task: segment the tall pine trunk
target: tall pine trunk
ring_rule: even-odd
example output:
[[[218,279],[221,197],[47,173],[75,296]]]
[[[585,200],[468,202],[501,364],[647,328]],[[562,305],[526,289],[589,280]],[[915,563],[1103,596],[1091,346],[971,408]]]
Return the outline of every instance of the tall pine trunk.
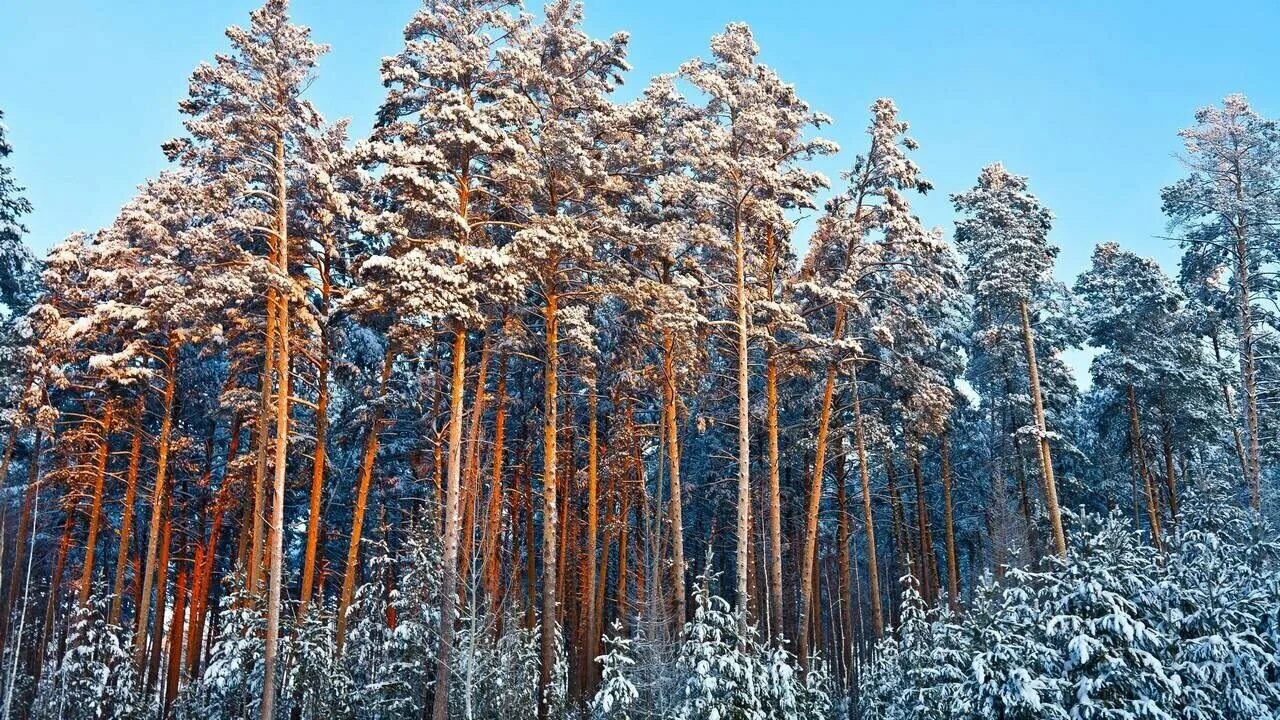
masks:
[[[317,366],[317,390],[315,444],[312,468],[308,522],[300,595],[299,615],[305,614],[312,597],[315,580],[315,568],[322,522],[321,508],[326,468],[329,390],[328,383],[330,349],[327,328],[322,325],[320,332],[320,345]],[[321,269],[321,313],[327,323],[330,304],[331,286],[329,275],[330,261],[327,242]]]
[[[739,209],[735,210],[734,231],[736,283],[737,365],[737,390],[738,394],[737,427],[738,474],[736,524],[736,611],[739,628],[745,638],[748,624],[748,570],[750,538],[749,522],[750,506],[749,405],[749,372],[747,300],[745,262],[745,246]]]
[[[544,414],[543,440],[543,499],[542,554],[543,565],[538,712],[538,720],[549,720],[548,698],[556,656],[557,580],[557,546],[558,482],[556,469],[558,460],[557,435],[557,417],[558,387],[557,382],[558,340],[557,296],[554,287],[546,289],[545,322]],[[443,715],[435,720],[444,720]]]
[[[356,576],[359,570],[359,551],[370,486],[379,445],[379,432],[384,413],[383,401],[393,365],[396,351],[394,346],[389,346],[385,353],[374,407],[365,443],[357,484],[350,537],[336,619],[336,648],[340,655],[344,643],[347,620],[346,615],[353,596]]]
[[[171,432],[172,430],[178,347],[178,339],[171,335],[166,347],[165,362],[165,386],[162,404],[163,412],[158,445],[156,478],[152,494],[150,527],[146,552],[142,566],[141,588],[135,620],[134,650],[136,663],[141,666],[144,660],[147,637],[147,625],[153,580],[157,572],[157,554],[163,522]]]
[[[1162,535],[1159,509],[1154,484],[1151,477],[1151,473],[1146,461],[1134,386],[1130,383],[1127,393],[1127,401],[1130,419],[1130,431],[1134,469],[1135,474],[1143,484],[1152,543],[1159,550],[1162,545]]]
[[[954,613],[959,610],[959,575],[955,535],[952,490],[952,474],[948,432],[944,427],[940,439],[941,472],[942,478],[948,586],[948,598],[950,607]]]
[[[433,720],[448,720],[448,689],[451,670],[450,659],[453,641],[457,598],[459,551],[462,448],[462,434],[466,352],[466,329],[459,320],[454,327],[452,351],[453,365],[451,383],[447,470],[444,511],[444,549],[442,561],[443,577],[441,588],[440,639],[437,661]]]
[[[268,590],[264,661],[265,667],[261,716],[265,720],[273,720],[276,697],[276,658],[278,651],[279,619],[283,577],[283,543],[285,491],[289,434],[290,394],[290,349],[289,293],[280,293],[278,300],[278,315],[276,319],[278,334],[275,410],[275,448],[273,494],[268,541]],[[276,227],[278,268],[285,278],[289,278],[286,191],[283,137],[275,143],[276,193]]]
[[[503,480],[505,450],[506,394],[508,370],[507,357],[500,357],[500,372],[497,389],[492,466],[492,476],[487,516],[484,569],[486,591],[489,601],[490,613],[496,617],[501,617],[500,609],[501,595],[500,584],[501,564],[502,511],[504,503]]]
[[[870,482],[870,472],[868,454],[866,450],[864,421],[861,410],[860,395],[857,379],[856,363],[852,366],[853,406],[855,447],[858,457],[864,524],[867,546],[868,581],[874,638],[878,640],[882,637],[884,622],[880,591],[880,582],[877,555],[877,548]]]
[[[1237,317],[1242,390],[1244,398],[1246,459],[1246,480],[1250,496],[1251,507],[1256,511],[1261,510],[1261,498],[1260,441],[1258,435],[1258,395],[1257,390],[1251,300],[1251,274],[1245,228],[1242,224],[1236,223],[1235,269]]]
[[[1057,490],[1047,430],[1034,343],[1026,300],[1021,300],[1020,305],[1022,331],[1027,362],[1031,398],[1038,435],[1039,452],[1047,509],[1057,555],[1066,558],[1066,542],[1058,500]]]
[[[119,625],[122,610],[125,574],[128,563],[129,546],[133,528],[134,505],[136,501],[137,483],[141,452],[145,403],[144,394],[140,393],[136,402],[135,421],[131,440],[129,462],[126,474],[126,482],[118,540],[112,596],[108,620],[111,625]]]
[[[814,576],[817,551],[819,513],[821,501],[830,419],[838,371],[836,361],[832,359],[827,363],[823,393],[817,427],[814,462],[808,499],[806,517],[804,553],[801,564],[802,571],[798,653],[801,666],[807,669],[808,665],[810,637],[808,620],[814,609],[816,583]],[[841,306],[836,309],[832,336],[837,342],[843,334],[845,309]]]
[[[115,401],[105,398],[100,427],[101,436],[99,444],[94,479],[94,488],[90,511],[83,566],[77,603],[83,608],[87,605],[90,594],[96,553],[97,539],[102,511],[105,480],[110,448],[110,434],[113,423]]]
[[[684,583],[685,569],[683,527],[683,492],[681,482],[681,453],[678,428],[679,409],[674,346],[675,340],[673,331],[668,329],[663,332],[664,352],[664,414],[669,471],[670,495],[670,508],[669,513],[672,535],[672,592],[674,603],[674,617],[676,629],[682,628],[687,618],[686,597]]]

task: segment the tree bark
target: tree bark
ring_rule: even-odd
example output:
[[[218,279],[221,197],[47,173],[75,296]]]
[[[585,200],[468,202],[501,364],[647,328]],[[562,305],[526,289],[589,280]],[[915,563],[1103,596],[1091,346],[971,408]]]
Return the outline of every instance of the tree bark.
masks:
[[[738,208],[734,220],[735,244],[737,346],[738,353],[737,374],[738,408],[737,417],[738,459],[738,474],[736,526],[736,607],[739,629],[745,638],[748,626],[748,607],[749,599],[747,583],[748,555],[750,543],[749,526],[750,496],[749,411],[749,371],[747,299],[745,265],[745,247]]]
[[[1130,429],[1134,470],[1135,474],[1143,483],[1147,504],[1147,511],[1153,545],[1158,549],[1162,547],[1160,515],[1154,485],[1146,462],[1134,386],[1130,383],[1127,396],[1130,419]]]
[[[948,585],[948,599],[951,610],[958,613],[960,608],[959,601],[959,575],[955,535],[952,493],[952,474],[949,444],[949,432],[944,428],[941,434],[940,441],[941,471],[943,491],[944,514]]]
[[[166,350],[165,373],[165,387],[163,399],[163,413],[158,445],[156,478],[152,496],[150,527],[141,583],[141,590],[137,610],[134,643],[135,661],[140,667],[144,661],[147,636],[147,625],[153,580],[157,571],[157,552],[162,526],[167,489],[166,485],[173,415],[178,346],[178,339],[171,335]]]
[[[879,589],[880,585],[875,528],[871,494],[869,461],[865,445],[865,432],[861,408],[856,365],[851,368],[853,394],[853,409],[855,446],[858,457],[865,532],[867,540],[867,553],[869,596],[872,616],[873,633],[876,640],[881,639],[884,626],[883,611]]]
[[[275,685],[279,627],[279,614],[283,575],[283,537],[285,490],[289,433],[290,393],[290,346],[289,293],[279,293],[276,322],[279,346],[276,353],[275,448],[272,518],[268,532],[268,596],[264,662],[265,667],[261,716],[264,720],[273,720],[277,691]],[[287,215],[284,140],[282,136],[275,141],[276,235],[276,259],[278,268],[284,277],[289,278],[288,220]]]
[[[135,422],[131,440],[129,464],[126,474],[126,483],[118,541],[112,597],[108,620],[111,625],[119,625],[121,616],[126,568],[128,564],[129,545],[133,528],[134,505],[136,501],[137,483],[141,451],[145,405],[144,396],[140,393],[136,402]]]
[[[267,288],[264,349],[258,417],[254,427],[256,450],[256,460],[253,478],[251,524],[246,561],[246,589],[256,597],[260,589],[260,581],[265,513],[265,490],[270,438],[269,425],[271,402],[272,381],[275,363],[277,332],[277,292],[273,286]]]
[[[681,482],[681,452],[679,440],[678,421],[679,408],[674,353],[674,332],[666,328],[663,333],[664,337],[664,410],[670,486],[669,515],[672,531],[672,592],[674,603],[674,617],[677,630],[682,627],[687,618],[686,597],[684,584],[685,568],[682,512],[683,506],[683,494]]]
[[[505,447],[506,395],[508,368],[507,358],[503,356],[500,360],[500,372],[497,389],[492,468],[492,478],[489,499],[486,533],[487,540],[485,565],[486,593],[489,599],[490,613],[496,617],[500,617],[501,593],[500,589],[501,557],[502,511],[504,505],[503,480]]]
[[[770,610],[769,640],[776,640],[784,634],[782,575],[782,536],[781,521],[780,464],[778,425],[777,373],[776,360],[771,353],[766,366],[766,401],[769,465],[769,484],[768,539],[769,543],[768,564],[768,606]]]
[[[326,469],[329,390],[328,383],[330,346],[326,327],[322,325],[320,332],[320,345],[317,366],[317,400],[315,412],[316,424],[307,533],[300,594],[299,614],[304,615],[311,600],[314,586],[315,568],[322,522],[321,507]],[[327,243],[321,269],[321,300],[320,309],[326,324],[329,311],[331,292],[329,273],[330,262]]]
[[[453,641],[456,609],[459,551],[462,448],[462,433],[466,354],[466,329],[459,320],[455,325],[452,351],[453,363],[450,400],[450,417],[444,515],[443,579],[441,588],[440,639],[437,661],[433,716],[434,720],[448,720],[448,689],[451,670],[450,659]],[[474,402],[481,402],[478,396]]]
[[[798,653],[801,667],[807,670],[808,666],[810,636],[808,619],[813,611],[815,581],[814,576],[818,536],[818,524],[831,412],[838,371],[835,359],[830,359],[827,364],[821,407],[818,421],[814,463],[808,499],[804,553],[801,565],[802,571]],[[837,340],[843,335],[845,317],[843,305],[836,308],[832,336]]]
[[[98,533],[100,525],[106,474],[110,448],[110,434],[113,423],[114,401],[110,399],[105,399],[100,425],[101,431],[95,474],[94,488],[88,521],[88,531],[86,539],[85,554],[79,588],[78,602],[81,607],[86,607],[90,596]]]
[[[597,631],[598,611],[595,601],[597,590],[597,537],[599,529],[598,476],[598,397],[595,378],[591,378],[588,390],[588,434],[586,547],[584,553],[586,576],[582,596],[587,605],[586,632],[584,663],[583,694],[590,692],[594,660],[598,653],[597,645],[599,638]],[[675,571],[680,573],[680,566],[676,565]],[[673,496],[673,505],[678,503]]]
[[[189,570],[185,566],[180,569],[175,590],[175,601],[169,638],[167,675],[165,684],[162,717],[167,717],[176,699],[179,688],[184,636],[184,621],[188,590]]]
[[[339,655],[344,644],[348,609],[354,593],[355,579],[359,569],[359,552],[364,520],[373,471],[379,447],[379,432],[384,414],[384,398],[396,354],[395,346],[389,346],[384,356],[377,394],[366,440],[357,484],[351,531],[336,619],[336,648]]]
[[[558,341],[557,295],[554,288],[546,288],[545,322],[544,415],[543,440],[543,521],[542,532],[543,548],[542,613],[540,633],[540,669],[538,691],[538,720],[548,720],[549,707],[547,698],[551,685],[553,667],[556,661],[557,573],[557,546],[558,482],[556,470],[558,460],[557,437],[557,417],[558,387],[557,383]]]
[[[1026,300],[1021,300],[1020,305],[1021,323],[1028,368],[1029,382],[1033,408],[1038,434],[1039,449],[1047,508],[1057,554],[1061,557],[1066,558],[1066,542],[1062,522],[1047,430],[1034,343]]]
[[[1251,508],[1255,511],[1261,511],[1260,441],[1258,435],[1258,410],[1251,301],[1251,275],[1245,225],[1234,222],[1236,232],[1235,267],[1237,298],[1237,313],[1241,378],[1245,403],[1245,439],[1247,448],[1246,479],[1250,495]]]

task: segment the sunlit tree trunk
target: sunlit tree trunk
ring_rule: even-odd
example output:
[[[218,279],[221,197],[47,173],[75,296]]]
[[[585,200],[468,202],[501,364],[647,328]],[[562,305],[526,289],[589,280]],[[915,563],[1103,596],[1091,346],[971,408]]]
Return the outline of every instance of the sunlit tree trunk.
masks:
[[[299,615],[305,614],[313,594],[316,560],[322,523],[321,508],[326,468],[329,391],[328,384],[330,349],[327,328],[321,327],[319,354],[317,361],[317,401],[315,411],[316,423],[307,532],[300,593]],[[327,244],[320,271],[321,287],[320,313],[327,320],[332,289],[329,274],[330,259]]]
[[[152,496],[150,527],[146,552],[142,566],[141,590],[137,607],[134,643],[135,660],[140,667],[144,661],[147,638],[147,625],[153,580],[157,572],[157,553],[165,511],[166,486],[175,393],[178,344],[178,338],[171,336],[166,347],[165,364],[165,387],[162,404],[163,413],[158,444],[156,478]]]
[[[749,521],[750,505],[749,404],[749,371],[747,297],[745,262],[745,245],[741,224],[740,209],[735,209],[734,228],[736,283],[737,363],[737,387],[738,397],[737,428],[738,474],[736,528],[736,598],[738,623],[744,637],[748,626],[748,571],[750,538]]]
[[[337,609],[335,642],[339,655],[344,644],[348,610],[354,593],[356,575],[359,571],[359,549],[373,471],[379,447],[379,433],[384,414],[384,399],[396,353],[394,346],[389,346],[385,353],[373,412],[370,422],[357,481],[351,531],[341,592]]]
[[[582,690],[585,694],[590,690],[594,659],[598,654],[597,614],[598,610],[595,601],[597,580],[597,538],[599,530],[598,473],[598,396],[595,378],[590,378],[588,392],[588,449],[587,472],[587,515],[584,560],[585,579],[582,596],[587,606],[586,619],[586,636],[584,645]],[[673,497],[673,505],[679,504]],[[681,572],[678,564],[675,571]]]
[[[272,384],[275,361],[277,333],[277,293],[275,287],[268,287],[266,295],[265,341],[258,416],[254,428],[256,458],[253,479],[251,523],[246,559],[246,589],[255,596],[260,590],[261,570],[266,498],[265,492],[270,440],[269,424],[270,420]]]
[[[86,607],[90,594],[96,553],[97,539],[101,517],[106,474],[110,448],[110,434],[113,423],[114,401],[106,398],[100,422],[100,438],[94,477],[94,486],[88,521],[88,529],[85,545],[85,553],[78,595],[78,602],[81,607]]]
[[[1128,406],[1130,418],[1130,432],[1135,476],[1142,481],[1146,498],[1148,518],[1153,545],[1158,549],[1162,546],[1160,515],[1153,481],[1146,461],[1134,387],[1131,383],[1128,388]]]
[[[167,716],[177,696],[179,689],[183,647],[185,611],[188,593],[189,571],[184,564],[179,571],[175,592],[175,600],[169,637],[167,677],[165,683],[162,716]]]
[[[850,545],[851,541],[850,514],[846,485],[846,462],[844,433],[837,434],[834,475],[837,493],[837,566],[841,629],[839,662],[846,671],[851,666],[854,656],[853,633],[853,622],[854,601],[851,571],[852,562]]]
[[[833,359],[828,361],[817,427],[814,462],[808,498],[806,517],[804,553],[801,563],[802,572],[798,654],[802,667],[807,668],[809,654],[809,624],[808,619],[813,611],[815,581],[813,577],[817,553],[818,525],[831,412],[837,378],[837,365]],[[844,307],[837,307],[832,337],[837,340],[843,335],[844,317]]]
[[[141,453],[145,404],[144,396],[140,393],[136,402],[135,419],[131,441],[120,527],[118,539],[114,581],[108,620],[111,625],[118,625],[121,617],[125,577],[125,573],[128,563],[129,546],[133,528],[134,505],[136,501],[137,483]]]
[[[491,614],[500,618],[500,607],[501,595],[500,584],[501,564],[502,511],[504,503],[503,480],[505,448],[506,396],[508,368],[507,358],[503,356],[500,360],[500,372],[497,389],[492,466],[492,477],[487,516],[485,558],[484,564],[486,588]]]
[[[672,594],[674,602],[674,618],[677,629],[683,625],[687,618],[684,582],[685,571],[683,525],[683,492],[681,482],[681,456],[678,427],[679,407],[676,380],[674,349],[674,332],[664,329],[664,411],[670,487],[669,514],[672,536]]]
[[[1062,522],[1047,430],[1034,343],[1026,300],[1021,300],[1020,305],[1023,339],[1027,358],[1030,389],[1035,420],[1039,436],[1038,441],[1046,504],[1055,546],[1058,556],[1066,558],[1066,542]]]
[[[865,433],[857,375],[856,365],[851,365],[855,448],[858,458],[864,525],[866,535],[869,596],[874,637],[877,641],[882,637],[884,622],[883,612],[879,590],[880,584],[875,527],[871,495],[869,459],[865,443]]]
[[[544,464],[543,497],[542,553],[543,565],[538,720],[548,720],[549,709],[547,699],[556,658],[557,578],[557,546],[558,482],[556,469],[558,461],[557,420],[558,386],[557,382],[558,340],[557,295],[553,286],[545,289],[546,303],[544,310],[545,332],[543,459]]]
[[[443,516],[444,520],[443,580],[441,585],[440,640],[437,661],[433,720],[448,720],[448,691],[451,668],[450,662],[456,617],[459,553],[462,447],[462,434],[466,355],[466,329],[459,320],[453,330],[452,358],[453,362],[451,383],[447,470]]]

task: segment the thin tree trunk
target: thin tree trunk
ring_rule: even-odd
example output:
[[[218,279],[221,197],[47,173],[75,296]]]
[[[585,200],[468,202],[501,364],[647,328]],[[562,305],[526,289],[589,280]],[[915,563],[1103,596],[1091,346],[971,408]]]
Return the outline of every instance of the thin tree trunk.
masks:
[[[110,434],[113,423],[114,401],[107,399],[104,403],[104,407],[100,423],[101,431],[95,475],[94,488],[89,517],[84,559],[78,597],[78,602],[81,607],[86,607],[90,595],[103,500],[106,473],[110,448]]]
[[[30,562],[22,564],[22,556],[30,542],[33,551],[35,543],[30,541],[34,534],[31,516],[38,499],[40,447],[42,442],[42,433],[38,427],[35,431],[31,450],[28,460],[28,478],[16,537],[8,587],[3,597],[2,615],[0,615],[0,658],[3,658],[8,644],[9,622],[18,594],[18,587],[26,588],[29,581],[28,575]],[[26,608],[22,607],[22,616],[25,617]]]
[[[952,494],[952,475],[948,431],[944,428],[940,438],[941,473],[942,477],[948,582],[948,600],[952,612],[959,612],[959,575],[955,534]]]
[[[308,523],[300,594],[299,615],[305,614],[313,592],[316,560],[322,523],[321,509],[326,467],[329,390],[328,383],[330,349],[326,327],[322,326],[320,332],[320,344],[317,368],[317,390],[315,444],[312,469]],[[328,244],[321,268],[321,313],[327,323],[330,303],[331,287],[329,276]]]
[[[1149,469],[1146,463],[1134,386],[1130,384],[1128,388],[1128,406],[1130,418],[1130,428],[1134,468],[1135,474],[1143,483],[1146,497],[1148,517],[1153,545],[1158,549],[1162,547],[1160,518],[1154,486]]]
[[[148,666],[144,685],[148,693],[154,688],[158,677],[160,657],[163,645],[165,621],[168,594],[168,577],[173,525],[172,510],[172,494],[171,492],[165,504],[165,518],[161,536],[161,544],[159,558],[155,611],[152,624],[152,641]]]
[[[141,581],[141,591],[137,608],[134,644],[135,660],[140,667],[144,661],[147,636],[147,625],[153,580],[157,571],[157,553],[167,491],[166,485],[175,393],[178,344],[177,338],[171,335],[166,349],[165,376],[165,387],[163,399],[163,413],[158,445],[156,479],[152,494],[150,528]]]
[[[184,636],[184,621],[190,571],[184,565],[179,572],[175,593],[175,602],[169,640],[167,677],[165,684],[162,717],[167,717],[176,699],[179,688]]]
[[[1230,388],[1226,382],[1222,382],[1221,387],[1226,413],[1232,419],[1230,426],[1233,437],[1235,451],[1244,479],[1249,477],[1248,465],[1238,424],[1236,420],[1236,412],[1233,407]],[[1215,331],[1211,336],[1214,353],[1216,362],[1220,364],[1222,360],[1217,332]]]
[[[766,364],[766,402],[769,464],[768,535],[769,546],[768,561],[768,605],[770,613],[769,641],[777,640],[784,633],[783,599],[781,505],[780,488],[780,462],[778,428],[777,372],[776,359],[771,352]]]
[[[43,628],[38,644],[39,651],[35,675],[38,680],[44,660],[48,653],[43,651],[47,646],[54,632],[54,622],[58,605],[61,599],[62,583],[74,528],[75,508],[68,510],[64,523],[62,536],[59,543],[57,557],[48,588]],[[55,662],[59,662],[61,658],[60,652]]]
[[[490,354],[490,336],[486,331],[482,336],[480,358],[473,397],[470,420],[464,444],[465,450],[461,489],[460,506],[462,510],[460,538],[461,544],[459,554],[459,589],[460,595],[468,587],[474,548],[477,520],[477,501],[479,490],[479,445],[485,398],[485,391]]]
[[[837,493],[838,521],[837,528],[837,559],[838,587],[840,600],[841,636],[839,661],[846,672],[853,660],[853,588],[851,584],[851,540],[850,513],[846,485],[846,463],[844,434],[840,433],[835,439],[836,449],[834,476]]]
[[[549,720],[548,698],[556,656],[557,578],[556,568],[558,496],[558,482],[556,470],[558,460],[557,437],[557,418],[558,386],[557,382],[558,340],[557,296],[554,288],[546,288],[545,322],[544,415],[543,442],[544,458],[542,552],[543,565],[541,634],[540,641],[540,671],[538,689],[538,720]],[[434,720],[445,720],[442,714]]]
[[[1169,500],[1171,520],[1176,521],[1179,511],[1179,504],[1174,466],[1171,432],[1167,421],[1162,424],[1161,442],[1165,468],[1165,482]]]
[[[684,583],[685,567],[682,511],[683,507],[683,494],[681,482],[681,453],[679,440],[678,421],[679,408],[675,367],[674,332],[666,328],[664,335],[664,415],[666,426],[666,439],[669,469],[670,495],[669,515],[672,531],[672,574],[675,624],[679,629],[687,619],[686,598]]]
[[[437,661],[433,720],[448,720],[448,689],[451,670],[450,657],[453,642],[457,597],[459,538],[461,521],[460,517],[462,433],[466,354],[466,330],[460,321],[455,323],[452,352],[453,364],[451,383],[449,438],[444,513],[444,530],[443,581],[441,586],[440,639]],[[481,402],[478,396],[474,402]]]
[[[865,445],[865,432],[860,400],[860,391],[858,387],[856,365],[851,368],[853,392],[853,409],[855,446],[858,457],[864,524],[867,546],[868,581],[874,639],[879,640],[882,636],[884,624],[883,612],[878,589],[880,585],[875,528],[871,494],[869,461]]]
[[[271,406],[272,381],[275,364],[277,333],[277,294],[275,287],[267,287],[264,349],[258,418],[254,428],[256,458],[253,481],[251,521],[246,561],[246,589],[256,597],[260,589],[260,583],[266,498],[265,493],[270,435],[268,428]]]
[[[1235,283],[1237,290],[1237,307],[1241,380],[1245,402],[1245,439],[1247,447],[1246,479],[1250,495],[1251,508],[1255,511],[1261,510],[1260,441],[1258,435],[1258,410],[1252,317],[1249,257],[1244,226],[1237,224]]]
[[[1047,432],[1046,422],[1033,337],[1029,319],[1027,301],[1021,300],[1020,305],[1023,338],[1028,365],[1028,372],[1035,420],[1039,436],[1039,449],[1047,508],[1057,554],[1061,557],[1066,557],[1066,543],[1058,501],[1057,490]]]
[[[599,654],[597,645],[599,638],[597,632],[598,610],[595,601],[597,593],[597,537],[599,529],[598,476],[598,398],[595,378],[591,378],[588,390],[588,436],[586,545],[584,555],[586,575],[582,596],[587,605],[585,653],[583,666],[584,672],[582,687],[584,693],[590,690],[592,682],[591,669],[594,665],[594,658]],[[681,572],[680,566],[676,565],[675,572]],[[673,497],[673,506],[678,503]]]
[[[536,562],[534,497],[531,458],[527,453],[522,470],[524,477],[522,488],[522,500],[525,513],[524,534],[525,555],[524,560],[525,602],[525,628],[532,631],[537,624],[536,612],[537,606],[537,598],[536,585],[537,581]]]
[[[737,616],[739,628],[745,638],[748,625],[748,601],[747,573],[750,541],[749,528],[750,497],[749,412],[749,373],[747,301],[745,259],[745,246],[741,225],[740,210],[735,210],[734,226],[735,240],[737,348],[738,352],[737,375],[738,406],[737,419],[738,459],[738,474],[736,528],[736,560],[735,564]]]
[[[924,599],[928,605],[934,604],[939,583],[938,579],[928,504],[926,498],[922,471],[918,455],[919,450],[908,444],[908,453],[915,485],[917,505],[918,541],[920,552],[921,582],[924,592]]]
[[[131,440],[129,464],[126,474],[126,486],[122,509],[121,524],[118,539],[116,562],[111,605],[108,618],[110,624],[118,625],[121,617],[126,567],[128,563],[128,555],[133,525],[134,506],[136,501],[137,482],[141,452],[145,403],[144,396],[140,393],[136,402],[136,418]]]
[[[379,447],[379,432],[384,414],[384,397],[396,354],[395,346],[389,346],[384,356],[377,394],[366,440],[357,484],[351,532],[336,620],[336,648],[340,655],[344,643],[348,609],[353,596],[356,576],[359,570],[359,552],[363,525],[374,467]]]
[[[276,320],[278,336],[275,409],[276,413],[274,477],[272,515],[268,538],[268,598],[264,661],[265,665],[262,710],[262,720],[273,720],[276,697],[276,658],[278,651],[279,619],[283,578],[283,544],[285,491],[289,434],[290,394],[290,343],[289,294],[281,293],[278,298],[278,316]],[[289,277],[285,165],[284,160],[284,142],[281,137],[275,143],[275,161],[277,198],[276,211],[277,260],[280,273]]]
[[[485,569],[486,589],[490,604],[490,613],[495,617],[501,617],[500,608],[501,594],[500,590],[502,522],[506,408],[506,393],[508,369],[507,357],[503,356],[500,360],[501,368],[497,388],[491,487],[489,496]]]
[[[798,654],[802,668],[808,668],[810,636],[808,619],[813,611],[815,581],[813,577],[817,555],[818,523],[831,412],[837,378],[837,364],[833,359],[828,361],[818,423],[814,462],[808,499],[804,553],[801,563],[802,572]],[[844,325],[844,310],[842,306],[836,308],[832,336],[837,340],[842,337]]]

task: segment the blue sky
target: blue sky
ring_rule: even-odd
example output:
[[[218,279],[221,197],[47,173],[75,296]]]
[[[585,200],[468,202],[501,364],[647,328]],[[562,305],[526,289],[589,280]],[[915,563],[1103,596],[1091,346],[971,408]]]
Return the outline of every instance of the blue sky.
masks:
[[[1240,0],[1213,6],[1198,2],[901,2],[709,0],[586,0],[587,26],[599,36],[626,29],[632,36],[632,72],[623,96],[631,96],[654,74],[671,71],[686,58],[705,53],[708,38],[730,20],[746,20],[756,33],[764,61],[776,67],[813,106],[837,120],[824,134],[842,144],[844,153],[819,165],[833,180],[863,143],[868,104],[878,96],[893,96],[922,146],[916,157],[938,190],[915,204],[925,222],[951,230],[952,215],[946,194],[969,187],[983,164],[998,160],[1031,178],[1032,188],[1059,216],[1053,238],[1062,248],[1059,275],[1069,282],[1086,264],[1094,243],[1114,239],[1173,268],[1177,251],[1163,235],[1158,189],[1179,176],[1177,129],[1190,124],[1195,108],[1244,91],[1265,115],[1280,112],[1275,31],[1280,25],[1280,3]],[[184,95],[189,70],[225,47],[224,26],[245,22],[254,2],[243,0],[9,0],[0,27],[0,101],[16,152],[10,159],[36,210],[29,220],[32,244],[41,250],[68,233],[107,224],[136,186],[165,166],[158,145],[181,130],[175,103]],[[328,117],[351,117],[356,134],[366,131],[382,95],[377,73],[379,59],[398,50],[403,25],[419,4],[413,0],[294,0],[293,16],[333,49],[323,61],[311,97]]]

